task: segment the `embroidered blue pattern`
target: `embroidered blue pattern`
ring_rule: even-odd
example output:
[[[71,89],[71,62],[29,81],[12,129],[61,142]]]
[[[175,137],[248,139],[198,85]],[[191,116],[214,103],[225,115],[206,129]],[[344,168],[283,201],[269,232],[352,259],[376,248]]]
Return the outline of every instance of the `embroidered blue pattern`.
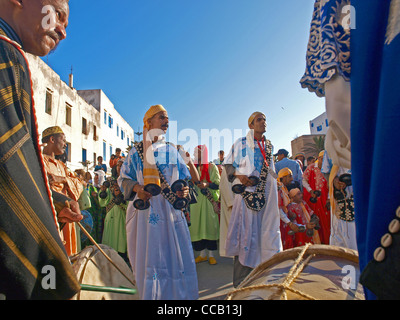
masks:
[[[339,74],[347,81],[350,81],[351,69],[350,42],[350,28],[341,26],[346,21],[345,16],[347,14],[346,7],[350,5],[350,0],[316,0],[311,25],[310,36],[307,51],[307,61],[305,73],[300,81],[302,88],[308,88],[309,92],[314,92],[317,96],[321,97],[325,96],[325,89],[324,84],[331,79],[334,75]]]
[[[153,225],[159,224],[158,223],[160,219],[160,216],[159,215],[152,212],[149,216],[149,223]]]

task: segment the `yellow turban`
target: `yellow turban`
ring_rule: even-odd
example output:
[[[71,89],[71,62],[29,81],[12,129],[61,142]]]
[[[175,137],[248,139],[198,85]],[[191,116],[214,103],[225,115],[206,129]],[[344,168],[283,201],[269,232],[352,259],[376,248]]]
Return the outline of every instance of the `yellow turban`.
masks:
[[[299,193],[301,193],[301,190],[297,188],[293,188],[295,189],[291,189],[289,193],[290,198],[292,199]]]
[[[323,157],[325,152],[324,150],[320,152],[318,156],[319,157]]]
[[[260,112],[256,111],[258,112],[254,112],[250,117],[249,116],[248,123],[249,128],[250,126],[253,122],[256,116],[260,114],[264,115],[265,117],[264,113]]]
[[[160,112],[167,110],[161,105],[152,105],[146,113],[143,119],[144,124],[143,133],[143,145],[144,153],[143,155],[144,159],[143,168],[144,184],[146,185],[151,184],[155,184],[159,186],[161,185],[159,174],[157,167],[155,163],[154,154],[154,150],[152,150],[152,142],[147,135],[147,134],[150,129],[147,120],[151,119],[155,115]]]
[[[278,174],[278,178],[280,179],[286,176],[291,175],[292,175],[292,171],[288,168],[286,168],[288,167],[281,169]]]
[[[149,108],[149,109],[146,113],[143,119],[144,124],[144,128],[149,130],[148,124],[148,120],[152,118],[155,115],[160,112],[165,111],[166,113],[166,109],[161,105],[154,105]]]
[[[44,130],[42,134],[42,139],[44,139],[46,137],[57,134],[65,134],[59,126],[52,126],[54,127],[50,127]]]

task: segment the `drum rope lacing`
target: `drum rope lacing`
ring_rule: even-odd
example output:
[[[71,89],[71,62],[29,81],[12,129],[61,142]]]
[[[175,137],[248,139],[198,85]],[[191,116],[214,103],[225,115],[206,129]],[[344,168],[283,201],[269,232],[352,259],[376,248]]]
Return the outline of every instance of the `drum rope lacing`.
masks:
[[[295,261],[294,264],[290,270],[282,283],[278,283],[257,285],[241,288],[236,289],[228,294],[228,300],[231,300],[233,295],[237,293],[253,290],[259,290],[273,288],[279,289],[267,300],[271,300],[278,296],[280,300],[288,300],[286,291],[290,291],[306,299],[311,300],[317,300],[317,299],[299,290],[292,288],[291,285],[293,282],[303,270],[309,262],[315,255],[311,255],[307,257],[304,261],[302,261],[305,254],[308,249],[312,244],[308,242],[304,247]]]

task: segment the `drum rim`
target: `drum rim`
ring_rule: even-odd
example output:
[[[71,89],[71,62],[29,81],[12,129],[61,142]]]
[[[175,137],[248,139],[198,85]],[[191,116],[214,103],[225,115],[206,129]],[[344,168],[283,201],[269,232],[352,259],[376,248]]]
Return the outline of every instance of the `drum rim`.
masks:
[[[304,254],[304,258],[306,258],[310,255],[315,254],[327,255],[329,256],[348,259],[350,261],[358,264],[359,262],[358,251],[351,249],[337,246],[329,245],[319,244],[317,245],[311,245]],[[282,257],[296,259],[301,252],[304,248],[304,246],[294,248],[285,250],[274,255],[274,256],[258,265],[255,269],[253,269],[249,275],[241,282],[237,288],[238,289],[248,286],[248,283],[251,278],[255,277],[262,272],[267,268],[278,262],[283,261]]]

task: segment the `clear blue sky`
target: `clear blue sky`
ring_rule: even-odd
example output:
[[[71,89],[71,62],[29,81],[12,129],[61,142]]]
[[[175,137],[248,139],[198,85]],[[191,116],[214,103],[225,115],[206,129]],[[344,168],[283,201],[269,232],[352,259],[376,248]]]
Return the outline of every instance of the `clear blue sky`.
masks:
[[[144,113],[152,104],[162,104],[168,111],[170,119],[178,122],[178,131],[187,128],[192,128],[200,134],[200,129],[247,129],[247,119],[252,112],[258,110],[266,114],[268,123],[267,136],[272,142],[276,150],[283,147],[291,152],[291,141],[296,135],[310,134],[309,121],[325,111],[324,100],[301,88],[299,81],[305,70],[305,58],[314,0],[139,0],[106,1],[102,0],[70,0],[70,20],[67,39],[62,42],[56,52],[43,59],[67,82],[72,64],[74,71],[74,86],[78,89],[102,89],[134,130],[141,128]]]

